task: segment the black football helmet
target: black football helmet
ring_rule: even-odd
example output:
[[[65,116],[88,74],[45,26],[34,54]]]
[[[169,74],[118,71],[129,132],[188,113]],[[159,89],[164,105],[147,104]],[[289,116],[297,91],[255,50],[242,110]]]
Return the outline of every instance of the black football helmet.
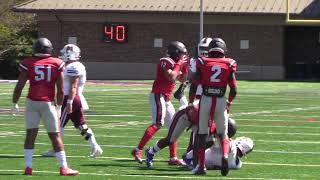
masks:
[[[209,45],[209,52],[218,52],[224,55],[225,55],[227,51],[227,47],[226,44],[223,39],[219,38],[213,38]]]
[[[53,47],[51,41],[46,38],[41,38],[37,39],[34,43],[32,48],[33,52],[34,57],[35,56],[39,56],[50,55],[52,54]]]
[[[167,53],[169,57],[175,61],[179,60],[180,56],[184,54],[187,54],[187,50],[184,44],[178,41],[174,41],[170,43],[167,48]]]
[[[229,117],[228,120],[228,134],[229,138],[233,137],[236,133],[237,129],[237,125],[234,119],[233,119]]]

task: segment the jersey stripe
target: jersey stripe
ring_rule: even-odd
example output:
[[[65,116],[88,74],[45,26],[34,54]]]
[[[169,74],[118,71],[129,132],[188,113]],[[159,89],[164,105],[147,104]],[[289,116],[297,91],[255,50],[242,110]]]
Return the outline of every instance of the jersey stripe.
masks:
[[[58,70],[60,70],[64,67],[65,63],[63,62],[62,62],[59,67]]]
[[[173,67],[175,63],[171,58],[167,57],[163,57],[165,58],[161,58],[160,61],[164,60],[168,62],[169,62]]]
[[[232,60],[230,64],[230,68],[231,67],[237,62],[234,60]]]
[[[22,64],[19,64],[19,66],[25,70],[28,70],[28,68]]]

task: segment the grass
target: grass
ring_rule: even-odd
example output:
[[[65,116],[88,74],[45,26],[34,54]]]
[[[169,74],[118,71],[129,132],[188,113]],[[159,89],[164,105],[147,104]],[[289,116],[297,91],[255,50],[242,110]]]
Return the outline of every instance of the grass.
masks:
[[[86,86],[85,93],[90,109],[86,114],[88,124],[94,131],[98,142],[104,150],[103,156],[95,159],[86,158],[90,150],[87,142],[80,136],[78,130],[74,129],[71,123],[67,124],[64,140],[69,166],[80,171],[82,175],[75,177],[61,177],[57,174],[58,170],[58,165],[55,158],[46,158],[38,156],[43,152],[51,148],[49,140],[42,125],[37,141],[33,166],[34,174],[31,178],[22,175],[24,166],[23,153],[24,125],[23,114],[12,116],[4,111],[0,113],[0,179],[47,179],[51,180],[60,179],[133,179],[223,179],[218,171],[208,171],[208,175],[199,177],[191,174],[191,172],[179,167],[174,167],[167,165],[168,153],[166,149],[158,153],[152,170],[148,170],[144,164],[139,164],[134,161],[130,154],[131,149],[136,146],[144,131],[150,122],[150,109],[148,101],[148,97],[151,87],[151,81],[144,81],[140,84],[136,80],[134,85],[125,83],[121,84],[115,82],[96,85],[91,83]],[[239,95],[232,105],[232,117],[237,121],[238,129],[236,136],[249,136],[255,141],[255,150],[242,160],[244,164],[242,170],[232,170],[226,178],[227,179],[319,179],[320,173],[320,128],[319,83],[303,82],[259,82],[239,81]],[[6,109],[11,108],[11,99],[14,83],[0,83],[0,109]],[[178,153],[180,157],[186,148],[188,138],[188,132],[180,138]],[[166,135],[168,129],[162,128],[147,146],[151,146],[156,140]],[[20,107],[24,106],[27,86],[19,103]],[[176,108],[179,102],[173,99]]]

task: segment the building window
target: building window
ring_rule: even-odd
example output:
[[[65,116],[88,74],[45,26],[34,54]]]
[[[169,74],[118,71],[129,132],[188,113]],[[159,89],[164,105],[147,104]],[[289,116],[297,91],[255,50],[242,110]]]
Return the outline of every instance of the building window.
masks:
[[[249,49],[249,40],[240,40],[240,49]]]
[[[68,44],[72,44],[77,45],[77,37],[68,37]]]
[[[163,46],[163,39],[155,38],[154,41],[154,47],[157,48],[162,48]]]

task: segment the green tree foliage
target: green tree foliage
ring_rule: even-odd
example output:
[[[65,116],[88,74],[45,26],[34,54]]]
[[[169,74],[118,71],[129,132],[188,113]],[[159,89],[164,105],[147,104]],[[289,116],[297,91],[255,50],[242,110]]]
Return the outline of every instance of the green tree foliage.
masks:
[[[27,0],[8,0],[4,1],[0,1],[0,78],[9,79],[16,79],[19,73],[18,68],[18,63],[24,58],[31,55],[32,49],[31,51],[32,43],[37,36],[36,22],[34,14],[18,13],[11,11],[11,7],[16,4],[22,3]]]

